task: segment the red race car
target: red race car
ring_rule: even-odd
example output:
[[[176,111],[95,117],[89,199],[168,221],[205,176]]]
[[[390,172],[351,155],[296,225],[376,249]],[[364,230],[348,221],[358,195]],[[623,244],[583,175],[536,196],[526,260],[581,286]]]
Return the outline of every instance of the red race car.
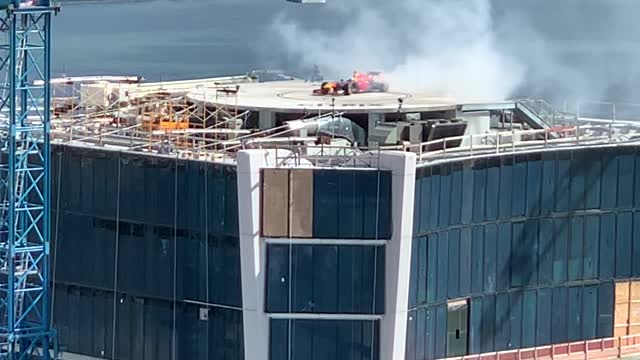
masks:
[[[319,89],[315,89],[313,92],[314,95],[350,95],[350,81],[334,81],[332,82],[322,82],[322,83]]]
[[[354,72],[351,79],[346,81],[323,82],[320,88],[313,91],[313,95],[348,95],[360,93],[375,92],[388,92],[389,87],[387,83],[383,81],[381,73],[377,72],[368,72],[366,73]]]
[[[365,73],[354,71],[352,78],[350,82],[350,93],[380,92],[387,92],[389,88],[388,84],[384,81],[381,72],[369,72]]]

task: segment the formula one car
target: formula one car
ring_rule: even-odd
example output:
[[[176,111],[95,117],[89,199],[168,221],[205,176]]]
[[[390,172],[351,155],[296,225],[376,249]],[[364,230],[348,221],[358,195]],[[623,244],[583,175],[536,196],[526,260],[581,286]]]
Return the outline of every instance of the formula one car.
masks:
[[[366,73],[354,72],[350,84],[350,93],[380,92],[387,92],[389,88],[388,84],[384,81],[380,72],[368,72]]]
[[[313,91],[313,95],[349,95],[358,93],[377,92],[387,92],[389,88],[388,84],[382,80],[382,75],[378,72],[368,72],[366,73],[354,72],[350,80],[344,81],[323,82],[320,88]]]
[[[314,95],[350,95],[350,81],[330,81],[328,82],[322,82],[322,83],[319,89],[315,89],[313,92]]]

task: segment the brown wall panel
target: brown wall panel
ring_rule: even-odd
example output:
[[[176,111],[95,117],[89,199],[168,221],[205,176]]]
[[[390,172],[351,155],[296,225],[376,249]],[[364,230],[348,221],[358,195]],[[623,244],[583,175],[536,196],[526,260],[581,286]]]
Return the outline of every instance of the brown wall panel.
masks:
[[[308,168],[303,170],[292,170],[290,173],[290,183],[291,187],[290,192],[290,202],[291,206],[290,217],[290,223],[291,237],[296,238],[311,238],[313,227],[313,171]]]
[[[640,303],[636,302],[631,302],[630,307],[629,316],[630,324],[635,325],[640,325]]]
[[[630,295],[629,318],[629,335],[640,334],[640,281],[632,281],[631,284]]]
[[[633,301],[637,300],[640,301],[640,281],[632,281],[631,283],[630,296],[630,300]]]
[[[262,230],[262,235],[266,237],[287,237],[289,225],[288,222],[288,210],[289,202],[288,198],[289,190],[289,178],[287,169],[263,169],[262,174],[262,212],[262,220],[261,224]]]
[[[615,300],[614,323],[614,336],[617,337],[627,335],[629,334],[629,315],[630,305],[629,301],[630,297],[630,290],[631,286],[630,282],[618,282],[615,286]]]

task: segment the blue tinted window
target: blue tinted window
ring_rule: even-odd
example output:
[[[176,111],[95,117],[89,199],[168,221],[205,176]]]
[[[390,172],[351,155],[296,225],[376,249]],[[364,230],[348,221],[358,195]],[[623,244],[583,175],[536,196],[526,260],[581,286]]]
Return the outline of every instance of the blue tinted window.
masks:
[[[464,224],[468,224],[471,222],[473,213],[474,187],[474,175],[473,170],[470,164],[465,163],[463,168],[462,175],[462,201],[461,222]]]
[[[589,160],[584,163],[586,175],[585,191],[586,195],[586,201],[585,205],[587,209],[595,209],[600,207],[601,199],[602,168],[602,162],[599,153],[589,153],[588,156]]]
[[[490,292],[495,291],[496,281],[496,269],[497,239],[497,226],[494,224],[490,224],[485,227],[484,256],[484,292]]]
[[[449,238],[447,232],[439,232],[438,235],[438,242],[437,273],[437,289],[436,300],[443,301],[447,299],[448,287],[448,252]]]
[[[512,201],[512,216],[514,217],[523,216],[525,213],[526,197],[527,175],[527,164],[523,158],[516,158],[513,167]],[[508,189],[504,190],[508,192]]]
[[[510,221],[498,224],[498,232],[497,259],[496,258],[497,265],[497,281],[496,286],[498,291],[505,290],[509,288],[511,284],[511,265],[513,257],[511,253],[511,244],[512,240],[511,225]],[[518,233],[517,223],[513,223],[514,233]],[[514,242],[519,235],[515,235],[513,238]],[[521,229],[521,224],[519,224]]]
[[[602,283],[598,290],[598,314],[597,325],[596,338],[604,338],[613,336],[613,317],[614,295],[614,287],[613,283]]]
[[[484,278],[483,274],[484,262],[484,243],[485,235],[483,227],[478,226],[472,228],[472,271],[471,275],[472,279],[471,285],[472,293],[478,294],[483,292]]]
[[[499,161],[495,161],[489,160],[489,166],[487,170],[487,179],[486,202],[486,220],[495,220],[498,216],[499,209],[500,185],[500,165]]]
[[[418,241],[419,245],[418,269],[419,273],[418,278],[418,304],[426,303],[427,293],[427,281],[428,259],[431,260],[433,258],[428,256],[428,237],[421,237],[414,240]]]
[[[430,229],[436,229],[439,223],[441,188],[441,180],[440,169],[436,167],[433,169],[434,173],[431,178],[431,197],[429,203],[430,214],[429,219]]]
[[[600,216],[600,243],[599,266],[599,271],[600,279],[609,279],[614,276],[615,268],[614,262],[615,254],[616,224],[616,218],[615,214],[604,214]]]
[[[270,360],[309,359],[336,359],[355,360],[368,359],[375,360],[379,358],[379,325],[377,321],[329,320],[271,320],[270,349]]]
[[[313,219],[313,238],[341,238],[388,239],[391,235],[391,175],[389,171],[315,170],[314,174]]]
[[[481,297],[471,299],[470,313],[469,330],[469,352],[473,354],[481,353],[482,349],[482,333],[483,305],[483,301],[482,297]]]
[[[527,348],[535,346],[536,342],[536,325],[537,297],[537,292],[534,290],[524,291],[523,305],[523,309],[522,336],[522,347]]]
[[[553,221],[553,237],[554,241],[553,246],[553,284],[559,284],[567,280],[568,241],[569,225],[565,218],[555,218]]]
[[[556,212],[565,212],[569,210],[570,186],[571,177],[569,153],[565,152],[559,152],[557,161],[556,186]]]
[[[550,288],[538,290],[537,307],[536,338],[538,346],[543,345],[551,344],[551,320],[553,312],[552,311],[552,297]]]
[[[572,342],[577,341],[582,339],[582,327],[583,315],[585,315],[582,310],[582,305],[583,301],[582,297],[583,291],[582,287],[569,287],[568,294],[568,340]]]
[[[462,202],[462,166],[456,166],[461,164],[455,164],[453,168],[452,174],[451,185],[451,208],[450,223],[455,225],[461,223],[461,212],[464,205]]]
[[[500,190],[498,202],[499,204],[499,217],[502,219],[507,219],[511,218],[512,201],[513,173],[513,157],[507,156],[502,159],[502,164],[500,170]]]
[[[618,214],[617,220],[616,239],[616,247],[615,260],[616,264],[615,269],[615,274],[616,278],[629,278],[631,275],[631,264],[633,229],[633,217],[631,212],[623,212]]]
[[[268,268],[267,280],[269,284],[281,282],[276,291],[267,289],[267,312],[282,312],[282,304],[291,302],[290,311],[301,313],[382,313],[384,309],[384,246],[378,246],[281,245],[269,245],[267,264]],[[291,287],[286,291],[282,290],[282,285]],[[291,246],[291,254],[287,251]],[[285,256],[291,259],[281,259]],[[289,274],[285,278],[282,274]]]
[[[439,208],[439,226],[445,226],[450,224],[451,200],[452,193],[451,184],[452,178],[450,165],[443,165],[442,167],[440,179],[440,190],[439,197],[440,195]]]
[[[420,233],[422,234],[428,232],[432,228],[430,220],[431,184],[431,177],[424,177],[419,180],[419,184],[421,189],[421,201],[420,224]],[[418,186],[418,183],[415,184]]]
[[[634,187],[634,165],[635,161],[633,154],[625,154],[618,157],[618,192],[617,207],[622,208],[629,208],[633,205]]]
[[[585,209],[585,186],[587,165],[588,163],[585,158],[583,153],[578,151],[573,153],[573,156],[571,160],[571,167],[570,174],[571,172],[570,191],[570,210]]]
[[[487,177],[486,160],[481,159],[473,170],[474,176],[473,199],[473,218],[472,218],[474,222],[482,222],[485,218],[485,209],[487,189]]]
[[[527,207],[526,216],[535,216],[539,214],[541,209],[541,199],[542,177],[542,162],[538,159],[530,159],[527,165],[527,180],[526,209]]]
[[[582,325],[582,338],[587,340],[596,338],[597,321],[598,317],[597,306],[598,286],[589,286],[584,288],[583,293],[582,316],[583,314]]]
[[[449,232],[449,236],[448,267],[448,298],[455,298],[459,296],[459,292],[460,276],[459,272],[460,262],[460,230],[453,230]]]
[[[584,257],[583,253],[584,247],[584,223],[582,217],[575,217],[571,219],[570,244],[568,277],[569,281],[574,281],[582,279],[583,265],[583,261]]]
[[[468,296],[471,291],[471,279],[472,247],[471,228],[463,228],[461,231],[460,254],[460,296]]]
[[[541,205],[542,214],[548,214],[554,211],[556,202],[555,198],[556,186],[556,164],[555,157],[552,157],[553,154],[543,154],[543,165],[542,188],[542,201]]]
[[[593,279],[598,277],[599,259],[600,221],[600,217],[596,215],[590,215],[585,217],[584,246],[584,279]]]
[[[552,289],[552,306],[553,312],[551,318],[551,339],[552,343],[560,343],[567,342],[568,338],[568,328],[566,315],[568,310],[567,298],[568,292],[566,287],[558,287]]]
[[[426,291],[426,297],[428,303],[433,303],[436,299],[436,295],[438,276],[438,237],[436,232],[428,236],[427,245],[427,268]]]
[[[602,157],[602,164],[603,168],[602,173],[602,209],[610,209],[615,208],[617,200],[618,171],[618,162],[616,157],[610,154],[604,154]]]

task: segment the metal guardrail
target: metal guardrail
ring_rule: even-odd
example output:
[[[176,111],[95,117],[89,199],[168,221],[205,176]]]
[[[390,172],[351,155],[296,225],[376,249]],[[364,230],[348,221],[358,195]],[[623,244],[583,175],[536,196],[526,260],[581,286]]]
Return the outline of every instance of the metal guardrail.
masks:
[[[437,140],[419,144],[403,146],[402,151],[411,151],[417,153],[419,162],[476,156],[486,154],[498,154],[528,152],[534,150],[542,150],[551,148],[574,147],[593,145],[601,145],[618,143],[636,142],[640,143],[640,125],[610,123],[603,125],[589,125],[532,130],[505,132],[496,132],[478,135],[468,135]],[[448,146],[448,145],[462,142],[464,146]]]
[[[530,99],[526,98],[517,100],[516,103],[524,106],[535,114],[545,123],[550,127],[560,125],[575,125],[578,117],[576,114],[572,114],[565,111],[560,111],[543,99]]]
[[[339,146],[321,145],[276,145],[263,147],[275,150],[278,166],[354,167],[377,167],[380,151],[400,151],[416,153],[418,164],[423,164],[488,155],[513,154],[573,147],[636,143],[640,145],[640,124],[620,124],[610,123],[602,125],[590,125],[533,130],[502,132],[452,137],[415,144],[387,146],[372,149]]]
[[[149,139],[147,133],[142,132],[139,125],[118,128],[108,127],[96,134],[87,131],[54,133],[54,139],[64,142],[85,143],[101,147],[117,147],[124,151],[136,151],[183,158],[216,161],[234,161],[236,151],[244,149],[274,149],[278,166],[355,167],[377,167],[380,151],[402,151],[415,153],[419,164],[423,164],[486,155],[512,154],[558,148],[629,143],[640,143],[640,123],[609,123],[561,127],[552,127],[547,129],[506,131],[451,137],[415,144],[384,146],[375,148],[314,144],[307,138],[299,139],[287,138],[285,134],[292,129],[285,128],[238,136],[235,144],[228,144],[224,141],[202,137],[197,134],[175,134],[169,133]],[[280,144],[288,139],[302,142],[298,145]]]
[[[594,119],[602,121],[608,120],[613,121],[640,121],[640,103],[620,102],[594,101],[584,100],[572,102],[565,101],[559,104],[553,105],[543,99],[523,98],[521,99],[516,99],[515,102],[525,106],[551,126],[562,124],[569,124],[573,125],[577,124],[577,120],[587,120]]]
[[[581,100],[579,101],[565,101],[560,103],[556,103],[555,107],[549,104],[549,106],[556,109],[556,113],[560,116],[582,120],[587,119],[592,119],[616,121],[640,121],[640,103]],[[532,99],[524,99],[518,101],[533,102],[544,102],[544,100]]]

